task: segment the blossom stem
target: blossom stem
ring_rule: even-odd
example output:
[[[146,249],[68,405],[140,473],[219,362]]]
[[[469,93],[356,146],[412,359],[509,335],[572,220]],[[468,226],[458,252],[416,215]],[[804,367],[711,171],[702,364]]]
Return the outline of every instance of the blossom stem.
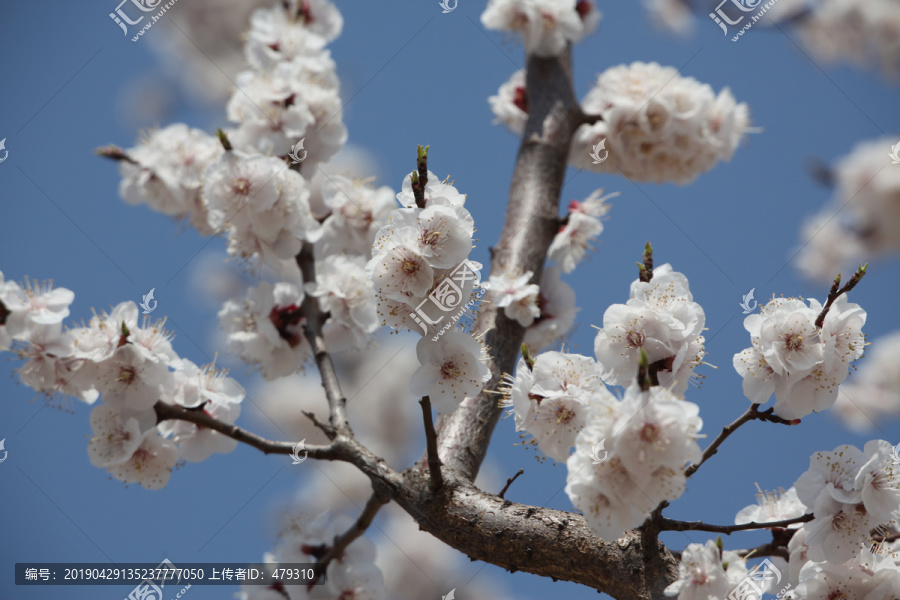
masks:
[[[735,431],[744,424],[753,420],[759,420],[788,425],[793,425],[799,423],[794,421],[785,419],[774,415],[774,408],[770,408],[764,411],[759,411],[758,404],[752,404],[745,413],[732,423],[724,427],[717,437],[703,453],[700,462],[693,464],[686,468],[684,472],[686,477],[693,475],[699,468],[703,464],[710,458],[717,453],[719,446]]]
[[[441,468],[442,464],[438,455],[437,440],[437,436],[433,421],[430,397],[426,395],[419,401],[422,408],[423,419],[426,437],[427,453],[427,459],[431,482],[432,491],[438,491],[443,485],[443,476],[441,472]]]
[[[306,318],[304,325],[304,333],[314,353],[314,359],[318,368],[323,386],[325,390],[330,412],[330,423],[339,432],[344,433],[350,431],[346,410],[346,399],[342,392],[332,359],[326,348],[322,332],[322,327],[327,317],[321,310],[318,299],[310,294],[306,294],[301,308]],[[304,282],[316,282],[316,272],[313,245],[305,241],[300,252],[296,257],[296,261],[301,271]]]
[[[860,265],[857,270],[848,282],[838,289],[842,277],[838,274],[833,283],[825,304],[822,310],[816,319],[815,324],[816,328],[821,329],[824,323],[826,316],[835,300],[841,295],[846,293],[853,289],[861,280],[866,273],[867,269],[867,264],[865,265]]]
[[[158,423],[167,420],[183,420],[217,432],[223,435],[254,447],[267,454],[279,454],[292,455],[294,443],[269,440],[235,425],[231,425],[218,420],[201,410],[194,410],[181,406],[158,401],[154,406]],[[338,454],[335,445],[317,446],[306,445],[304,449],[308,452],[309,457],[321,459],[335,459]]]
[[[707,524],[701,521],[693,522],[682,521],[665,518],[661,519],[659,524],[661,531],[683,531],[694,530],[728,534],[739,531],[778,528],[785,528],[790,525],[812,521],[815,517],[812,513],[784,520],[763,523],[753,522],[737,525],[717,525]]]
[[[497,497],[503,498],[511,485],[516,479],[524,473],[524,469],[519,469],[513,476],[507,479],[506,483],[499,493]]]
[[[335,537],[333,544],[319,560],[316,564],[314,577],[308,585],[314,585],[320,577],[324,575],[330,562],[335,559],[339,560],[350,544],[364,534],[372,523],[379,510],[391,500],[387,495],[376,491],[370,497],[357,520],[348,530],[341,535]]]

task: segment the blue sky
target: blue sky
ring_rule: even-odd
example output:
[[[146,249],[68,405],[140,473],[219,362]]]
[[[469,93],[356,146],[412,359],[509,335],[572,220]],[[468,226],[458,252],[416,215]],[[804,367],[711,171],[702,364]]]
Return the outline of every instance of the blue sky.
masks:
[[[758,299],[779,295],[824,298],[825,287],[802,281],[789,262],[801,220],[828,201],[832,192],[813,181],[804,166],[812,156],[831,162],[860,141],[900,132],[897,85],[888,85],[875,73],[819,64],[805,52],[793,33],[755,28],[734,44],[711,23],[700,22],[696,39],[677,42],[654,30],[637,2],[598,2],[605,16],[597,33],[574,49],[574,69],[578,96],[583,96],[601,70],[629,61],[657,61],[719,88],[729,86],[738,100],[747,102],[760,133],[751,135],[729,164],[721,164],[689,186],[634,184],[621,178],[569,170],[562,200],[582,199],[598,187],[618,192],[597,252],[566,279],[575,289],[581,310],[568,349],[590,355],[594,330],[608,304],[625,301],[645,241],[653,242],[657,264],[668,262],[688,276],[694,296],[706,311],[708,363],[702,388],[689,390],[687,398],[700,405],[706,432],[713,435],[747,408],[731,356],[749,345],[738,301],[752,287]],[[201,364],[225,349],[212,346],[208,333],[217,318],[192,297],[188,268],[202,253],[224,250],[225,241],[205,239],[144,208],[127,207],[117,196],[118,169],[92,152],[107,142],[130,147],[138,135],[134,122],[121,116],[122,94],[135,83],[164,72],[145,39],[133,44],[106,16],[116,5],[108,0],[36,6],[24,0],[7,0],[0,8],[2,106],[0,132],[10,156],[0,166],[0,268],[7,279],[49,279],[76,292],[72,321],[154,289],[176,337],[175,350]],[[56,597],[56,587],[15,588],[12,575],[15,562],[160,562],[251,562],[274,545],[269,511],[303,485],[303,474],[283,468],[290,463],[246,447],[176,471],[164,491],[152,492],[111,480],[87,461],[88,407],[72,402],[63,411],[46,405],[15,380],[13,359],[0,363],[0,432],[10,456],[0,466],[0,597],[32,600]],[[516,40],[482,30],[479,19],[484,1],[460,0],[456,11],[442,15],[437,1],[337,2],[345,18],[344,33],[330,46],[342,80],[350,142],[374,152],[380,167],[379,182],[396,188],[413,165],[416,144],[431,144],[430,165],[439,176],[452,175],[475,219],[480,243],[473,257],[488,264],[487,249],[498,237],[519,140],[492,122],[487,99],[525,60]],[[807,467],[810,453],[879,438],[900,442],[900,423],[883,421],[871,435],[856,435],[825,414],[809,416],[799,428],[753,423],[740,430],[690,481],[685,495],[665,512],[670,517],[726,524],[753,499],[756,482],[764,489],[788,487]],[[499,424],[489,454],[505,477],[525,468],[507,497],[518,502],[568,509],[564,466],[539,463],[519,445],[510,419]],[[895,260],[873,264],[865,281],[851,296],[868,310],[868,339],[899,328],[894,294],[900,271]],[[598,598],[594,590],[489,567],[519,600],[547,597]],[[211,131],[224,123],[224,107],[198,107],[180,95],[161,124],[180,121]],[[72,599],[125,597],[129,588],[76,587],[64,591]],[[764,534],[744,533],[725,539],[726,548],[748,548],[764,541]],[[665,541],[676,548],[707,539],[703,533],[666,533]],[[192,588],[191,600],[228,597],[230,588]],[[271,436],[247,410],[239,422]]]

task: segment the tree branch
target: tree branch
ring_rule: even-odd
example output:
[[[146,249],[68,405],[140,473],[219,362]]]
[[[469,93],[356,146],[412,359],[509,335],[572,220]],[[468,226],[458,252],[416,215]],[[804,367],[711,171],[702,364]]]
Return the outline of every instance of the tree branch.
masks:
[[[735,532],[749,530],[767,529],[774,528],[785,528],[790,525],[812,521],[814,518],[814,514],[806,514],[802,516],[779,521],[759,523],[754,522],[738,525],[713,525],[704,523],[699,521],[695,522],[689,522],[676,520],[665,518],[661,519],[660,526],[662,531],[685,531],[694,530],[728,534]]]
[[[815,324],[816,328],[821,329],[825,319],[833,303],[839,296],[848,292],[854,288],[861,280],[866,273],[867,269],[867,264],[860,266],[848,282],[842,287],[838,289],[841,279],[841,274],[837,275],[833,283],[825,304],[822,310],[815,320]]]
[[[791,555],[786,547],[773,543],[766,543],[751,549],[737,551],[741,557],[747,559],[768,556],[776,556],[788,560]]]
[[[759,420],[788,425],[794,425],[799,424],[800,419],[788,420],[774,415],[774,406],[764,411],[758,411],[758,404],[752,404],[743,415],[729,425],[725,426],[722,431],[711,444],[703,453],[700,462],[691,465],[685,469],[685,476],[690,477],[710,458],[717,453],[719,446],[742,425],[753,420]]]
[[[409,486],[405,492],[393,498],[426,531],[467,555],[471,560],[482,560],[513,572],[520,571],[586,585],[620,600],[662,600],[664,587],[677,578],[677,562],[665,546],[658,542],[648,552],[657,554],[665,566],[665,577],[649,586],[645,578],[647,571],[639,531],[630,531],[617,540],[604,541],[596,537],[588,528],[582,516],[562,511],[514,503],[480,490],[471,483],[463,480],[443,488],[441,495],[421,494],[414,490],[427,489],[427,477],[419,470],[407,470],[406,475]]]
[[[573,91],[570,54],[566,52],[556,57],[528,56],[526,84],[530,104],[525,132],[521,143],[510,190],[504,225],[497,246],[492,249],[491,273],[534,272],[532,282],[539,284],[549,246],[558,229],[559,198],[567,165],[570,145],[575,131],[583,121],[583,114]],[[489,391],[496,389],[504,372],[513,372],[525,331],[516,321],[509,319],[491,304],[481,306],[473,330],[487,333],[485,342],[494,355],[488,363],[492,376],[479,397],[467,399],[453,414],[439,416],[437,423],[440,456],[445,467],[444,477],[454,476],[472,481],[477,474],[486,453],[492,433],[501,413],[496,396]]]
[[[302,309],[305,318],[304,333],[314,353],[314,359],[318,368],[329,406],[331,424],[338,432],[349,433],[350,429],[346,413],[346,399],[341,390],[332,359],[327,351],[322,333],[322,327],[327,316],[320,309],[318,299],[310,294],[305,294]],[[305,283],[312,283],[316,281],[316,270],[313,245],[305,241],[301,250],[296,257],[296,261],[300,269]]]
[[[512,483],[520,476],[524,473],[524,469],[519,469],[513,476],[507,479],[506,483],[497,496],[500,498],[504,498],[505,494],[508,490]]]
[[[309,585],[314,585],[319,578],[324,575],[330,562],[335,559],[340,560],[348,546],[365,533],[382,507],[390,501],[387,496],[376,491],[372,494],[354,525],[343,534],[335,537],[334,542],[325,552],[315,565],[315,575]]]
[[[426,439],[428,468],[430,473],[431,489],[435,492],[441,488],[443,484],[443,477],[441,471],[442,464],[438,455],[437,444],[437,438],[432,417],[432,409],[430,401],[430,397],[426,395],[420,401],[423,417]]]
[[[217,431],[223,435],[254,447],[267,454],[292,454],[294,443],[269,440],[235,425],[226,424],[209,415],[201,410],[193,410],[180,406],[159,401],[153,406],[157,416],[157,423],[167,420],[180,420],[193,423],[198,426]],[[338,455],[334,445],[326,446],[304,446],[309,457],[330,460],[336,459]]]

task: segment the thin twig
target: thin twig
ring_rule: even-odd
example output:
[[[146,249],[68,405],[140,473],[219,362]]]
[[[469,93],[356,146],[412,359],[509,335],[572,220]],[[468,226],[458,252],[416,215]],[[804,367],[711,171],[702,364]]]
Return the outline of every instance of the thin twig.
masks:
[[[524,473],[524,469],[519,469],[513,476],[507,479],[506,483],[498,495],[500,498],[504,498],[505,494],[508,490],[512,483],[520,476]]]
[[[322,327],[327,316],[320,308],[318,299],[310,294],[306,294],[302,306],[302,310],[305,318],[304,325],[304,333],[314,353],[314,359],[318,368],[329,406],[331,425],[339,432],[350,432],[349,424],[346,413],[346,399],[342,393],[333,362],[326,348],[322,332]],[[296,257],[296,261],[301,271],[304,282],[311,283],[316,281],[316,271],[313,245],[305,241],[301,250]]]
[[[853,289],[861,280],[866,273],[867,267],[867,265],[860,265],[857,270],[848,282],[842,287],[838,289],[841,279],[841,274],[837,275],[833,283],[825,304],[822,310],[816,319],[815,325],[818,329],[822,328],[825,319],[832,305],[837,298]]]
[[[733,433],[741,426],[746,423],[753,420],[758,420],[788,425],[794,425],[799,424],[800,419],[788,420],[774,415],[774,408],[772,407],[764,411],[758,411],[758,404],[752,404],[743,415],[732,423],[724,427],[722,431],[703,453],[700,462],[693,464],[686,468],[684,472],[686,477],[693,475],[699,468],[703,464],[710,458],[717,453],[719,446]]]
[[[428,180],[427,157],[429,146],[422,147],[420,144],[417,149],[417,170],[411,174],[412,189],[414,196],[417,208],[425,208],[426,202],[425,195],[425,190]]]
[[[158,423],[167,420],[180,420],[193,423],[198,426],[213,430],[238,441],[252,446],[267,454],[293,454],[294,443],[269,440],[234,425],[224,423],[207,414],[201,410],[192,410],[181,406],[158,401],[154,406]],[[305,446],[303,446],[309,457],[323,459],[334,459],[337,455],[335,447],[331,445],[325,446]]]
[[[375,491],[367,502],[362,512],[355,523],[344,533],[335,537],[334,542],[324,553],[315,565],[315,573],[313,579],[308,585],[314,585],[319,578],[324,575],[330,562],[335,559],[340,561],[348,546],[365,533],[382,507],[391,500],[388,496]]]
[[[768,556],[776,556],[788,560],[790,555],[788,549],[784,546],[773,543],[766,543],[751,549],[737,551],[738,555],[745,559]]]
[[[660,521],[660,529],[663,531],[683,531],[694,530],[728,534],[739,531],[778,528],[785,528],[790,525],[812,521],[814,518],[814,514],[806,514],[802,516],[778,521],[758,523],[753,522],[737,525],[711,525],[700,521],[694,522],[689,522],[663,518]]]
[[[433,422],[432,409],[429,396],[423,396],[420,402],[422,409],[423,418],[426,437],[427,455],[427,459],[431,482],[432,491],[437,491],[443,486],[443,476],[441,472],[441,468],[442,464],[438,455],[437,442],[437,436]]]

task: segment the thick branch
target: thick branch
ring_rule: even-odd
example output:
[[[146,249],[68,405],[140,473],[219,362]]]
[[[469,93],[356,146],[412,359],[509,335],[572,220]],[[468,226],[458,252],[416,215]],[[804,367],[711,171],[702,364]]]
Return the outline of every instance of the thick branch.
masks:
[[[700,522],[688,522],[662,518],[660,525],[662,531],[683,531],[694,530],[721,533],[728,535],[734,532],[752,530],[778,528],[785,528],[792,524],[809,522],[814,519],[814,514],[806,514],[802,516],[779,521],[758,523],[754,522],[738,525],[713,525]]]
[[[454,486],[445,486],[439,496],[429,494],[426,475],[414,469],[405,473],[411,486],[393,499],[416,520],[420,527],[475,560],[482,560],[513,572],[520,571],[582,584],[621,600],[662,600],[664,586],[677,578],[677,563],[669,551],[659,542],[648,551],[659,556],[666,566],[666,576],[660,581],[645,581],[647,572],[639,531],[630,531],[618,540],[606,542],[595,536],[588,528],[582,516],[562,511],[514,503],[477,489],[473,484],[463,481]]]
[[[335,537],[333,545],[327,549],[316,564],[315,576],[310,585],[314,584],[326,571],[328,564],[335,559],[340,560],[349,545],[365,533],[382,507],[390,501],[388,497],[382,493],[375,492],[368,501],[354,525],[341,535]]]
[[[699,468],[703,464],[710,458],[717,453],[719,446],[735,431],[744,424],[753,420],[759,420],[788,425],[794,425],[799,423],[799,419],[793,420],[788,420],[774,415],[774,408],[770,408],[764,411],[758,411],[758,404],[752,404],[743,415],[729,425],[725,426],[722,431],[711,444],[703,453],[700,462],[690,465],[685,471],[686,478],[692,476]]]
[[[330,414],[330,424],[340,432],[350,432],[349,424],[346,413],[346,399],[342,393],[333,362],[330,355],[327,351],[322,333],[322,327],[327,316],[320,309],[318,299],[310,294],[305,294],[302,309],[305,318],[304,333],[314,353],[314,359],[318,368],[329,406]],[[305,283],[316,282],[316,271],[313,245],[305,241],[302,248],[296,259]]]
[[[573,134],[584,118],[572,88],[570,58],[568,51],[561,56],[544,58],[528,56],[526,90],[530,101],[528,120],[513,174],[504,224],[498,244],[492,250],[491,274],[534,272],[532,281],[539,284],[548,248],[558,229],[558,205]],[[438,420],[439,450],[447,478],[449,470],[471,481],[477,474],[486,453],[490,438],[501,412],[496,395],[488,392],[496,389],[504,372],[513,372],[525,331],[517,322],[507,318],[489,303],[480,308],[475,331],[488,331],[486,342],[493,355],[488,364],[492,377],[478,397],[466,401],[451,415],[441,415]]]

